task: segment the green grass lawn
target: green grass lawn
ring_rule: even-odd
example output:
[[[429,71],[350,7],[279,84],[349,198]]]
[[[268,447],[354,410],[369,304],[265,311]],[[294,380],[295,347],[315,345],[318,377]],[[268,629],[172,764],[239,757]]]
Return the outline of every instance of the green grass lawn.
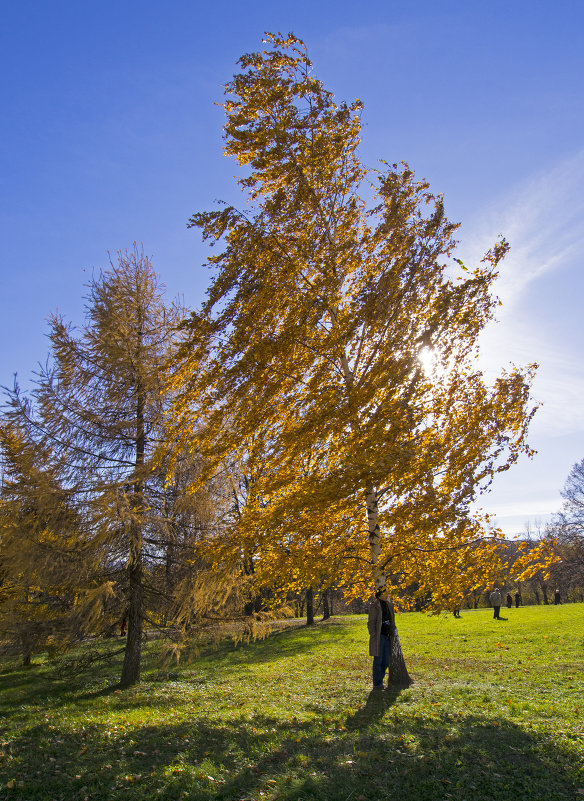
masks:
[[[501,611],[506,620],[494,621],[490,610],[462,611],[462,617],[403,614],[397,620],[406,661],[416,684],[401,693],[371,692],[365,617],[336,618],[329,624],[283,630],[268,639],[237,647],[227,644],[164,677],[155,663],[156,644],[146,651],[143,684],[123,693],[115,687],[121,664],[95,665],[84,674],[56,676],[54,665],[42,661],[27,670],[4,664],[0,670],[0,798],[57,801],[61,799],[259,799],[354,801],[431,801],[447,799],[474,801],[548,801],[584,798],[584,605],[530,607]]]

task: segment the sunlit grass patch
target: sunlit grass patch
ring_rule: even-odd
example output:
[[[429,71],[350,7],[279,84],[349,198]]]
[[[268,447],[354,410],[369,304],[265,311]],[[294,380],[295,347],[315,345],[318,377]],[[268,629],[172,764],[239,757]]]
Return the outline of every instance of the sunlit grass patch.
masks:
[[[227,644],[171,671],[173,676],[164,680],[157,662],[157,643],[147,644],[143,683],[123,692],[116,688],[119,663],[67,678],[56,676],[50,663],[37,664],[27,671],[13,665],[0,674],[0,799],[92,799],[182,799],[356,801],[360,798],[407,801],[457,799],[498,801],[574,799],[584,787],[584,649],[581,605],[522,608],[503,613],[507,621],[493,621],[489,609],[462,613],[462,617],[404,614],[398,617],[401,640],[415,684],[406,691],[371,694],[365,617],[335,619],[332,625],[292,629],[267,640],[233,648]]]

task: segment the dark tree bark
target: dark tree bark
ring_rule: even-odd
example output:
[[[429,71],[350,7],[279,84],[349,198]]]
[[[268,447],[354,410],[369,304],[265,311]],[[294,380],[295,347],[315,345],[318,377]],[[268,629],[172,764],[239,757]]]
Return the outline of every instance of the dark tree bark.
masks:
[[[389,670],[389,684],[393,687],[398,688],[409,687],[413,682],[408,672],[403,655],[397,630],[391,638],[391,658]]]
[[[306,617],[307,621],[305,625],[310,626],[315,624],[314,616],[314,591],[312,587],[311,587],[306,590]]]
[[[129,594],[128,631],[120,685],[124,688],[140,682],[141,649],[144,617],[142,574],[143,570],[142,561],[143,539],[140,523],[132,522],[130,526],[130,554],[128,564]],[[143,494],[143,480],[141,475],[144,465],[146,440],[145,435],[145,418],[144,414],[145,402],[143,389],[139,376],[137,381],[135,466],[137,477],[134,483],[132,505],[139,517],[143,510],[144,501]],[[141,320],[139,320],[138,346],[135,363],[140,364],[141,334]]]
[[[297,599],[295,603],[296,611],[296,618],[300,618],[304,616],[305,600],[305,593],[301,593]]]
[[[32,648],[26,644],[23,649],[22,654],[22,667],[30,667],[31,663],[33,652]]]
[[[143,629],[142,568],[141,561],[138,557],[137,564],[130,565],[128,572],[129,578],[129,599],[128,630],[120,685],[123,689],[139,682],[140,676],[141,649]]]
[[[322,600],[323,598],[323,620],[328,620],[331,616],[331,609],[332,605],[329,598],[330,592],[328,589],[323,592]]]

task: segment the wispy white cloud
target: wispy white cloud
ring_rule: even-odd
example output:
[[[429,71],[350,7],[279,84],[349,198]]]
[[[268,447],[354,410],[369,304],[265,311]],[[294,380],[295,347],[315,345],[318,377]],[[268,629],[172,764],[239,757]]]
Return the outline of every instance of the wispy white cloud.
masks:
[[[530,518],[534,520],[547,518],[560,510],[562,501],[561,497],[549,495],[549,497],[524,500],[518,502],[498,503],[495,514],[500,521],[513,518],[527,519]]]
[[[572,296],[556,309],[550,307],[543,322],[527,303],[536,299],[545,307],[545,292],[551,272],[561,269],[570,279],[564,283],[571,295],[584,290],[582,282],[584,259],[584,151],[540,173],[481,211],[463,233],[462,256],[469,265],[476,263],[501,233],[511,242],[511,251],[504,261],[495,288],[503,304],[498,311],[498,322],[489,325],[481,337],[480,365],[489,379],[511,362],[520,365],[537,362],[539,366],[533,389],[534,398],[543,404],[535,419],[532,431],[555,435],[584,431],[584,361],[579,341],[555,334],[563,327],[558,323],[569,307],[574,308]]]
[[[463,241],[460,251],[464,260],[471,264],[479,259],[502,233],[511,244],[511,250],[504,262],[496,287],[497,292],[503,303],[501,317],[511,314],[515,302],[530,283],[547,273],[562,266],[584,252],[584,149],[574,156],[535,176],[503,197],[498,198],[463,229]]]
[[[509,535],[523,532],[528,522],[547,521],[561,506],[560,491],[573,461],[580,458],[584,441],[584,360],[582,356],[583,338],[578,299],[584,287],[584,156],[584,151],[537,175],[481,211],[463,230],[462,258],[470,265],[476,262],[502,233],[511,243],[511,251],[503,263],[495,289],[503,303],[498,312],[498,322],[489,325],[481,337],[480,367],[490,381],[509,363],[524,365],[535,362],[539,364],[532,391],[534,400],[542,404],[531,426],[528,442],[539,451],[532,461],[523,461],[496,479],[491,492],[481,497],[476,505],[496,515],[496,523]]]
[[[501,372],[501,368],[507,366],[510,362],[522,366],[535,362],[539,365],[533,385],[533,398],[542,405],[538,410],[532,428],[533,433],[543,432],[560,435],[572,432],[584,432],[584,360],[577,343],[563,343],[551,342],[536,320],[520,319],[510,316],[497,323],[490,325],[481,338],[481,353],[479,364],[488,379],[492,379]]]

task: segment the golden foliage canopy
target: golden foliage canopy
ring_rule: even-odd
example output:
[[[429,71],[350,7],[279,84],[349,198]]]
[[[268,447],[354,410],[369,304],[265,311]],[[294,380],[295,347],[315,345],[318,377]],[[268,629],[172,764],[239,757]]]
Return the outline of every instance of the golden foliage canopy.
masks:
[[[464,586],[469,589],[493,575],[492,533],[470,511],[471,504],[498,471],[506,470],[527,448],[526,433],[532,413],[529,390],[534,367],[506,370],[489,386],[474,362],[479,333],[493,317],[498,301],[492,289],[508,244],[501,239],[472,270],[455,257],[457,225],[446,218],[443,200],[403,162],[369,170],[358,157],[362,103],[338,103],[315,75],[304,44],[294,36],[268,35],[265,50],[242,56],[241,70],[226,87],[225,153],[243,168],[239,183],[248,200],[244,212],[231,206],[194,215],[190,221],[212,245],[222,245],[208,260],[215,271],[206,302],[182,324],[183,340],[168,379],[178,398],[172,409],[172,431],[178,447],[199,451],[212,473],[236,461],[253,480],[230,542],[253,553],[255,572],[305,586],[333,567],[363,595],[369,595],[372,568],[378,583],[389,578],[395,587],[426,593],[429,586],[440,604]],[[424,369],[422,355],[432,353],[434,370]]]

